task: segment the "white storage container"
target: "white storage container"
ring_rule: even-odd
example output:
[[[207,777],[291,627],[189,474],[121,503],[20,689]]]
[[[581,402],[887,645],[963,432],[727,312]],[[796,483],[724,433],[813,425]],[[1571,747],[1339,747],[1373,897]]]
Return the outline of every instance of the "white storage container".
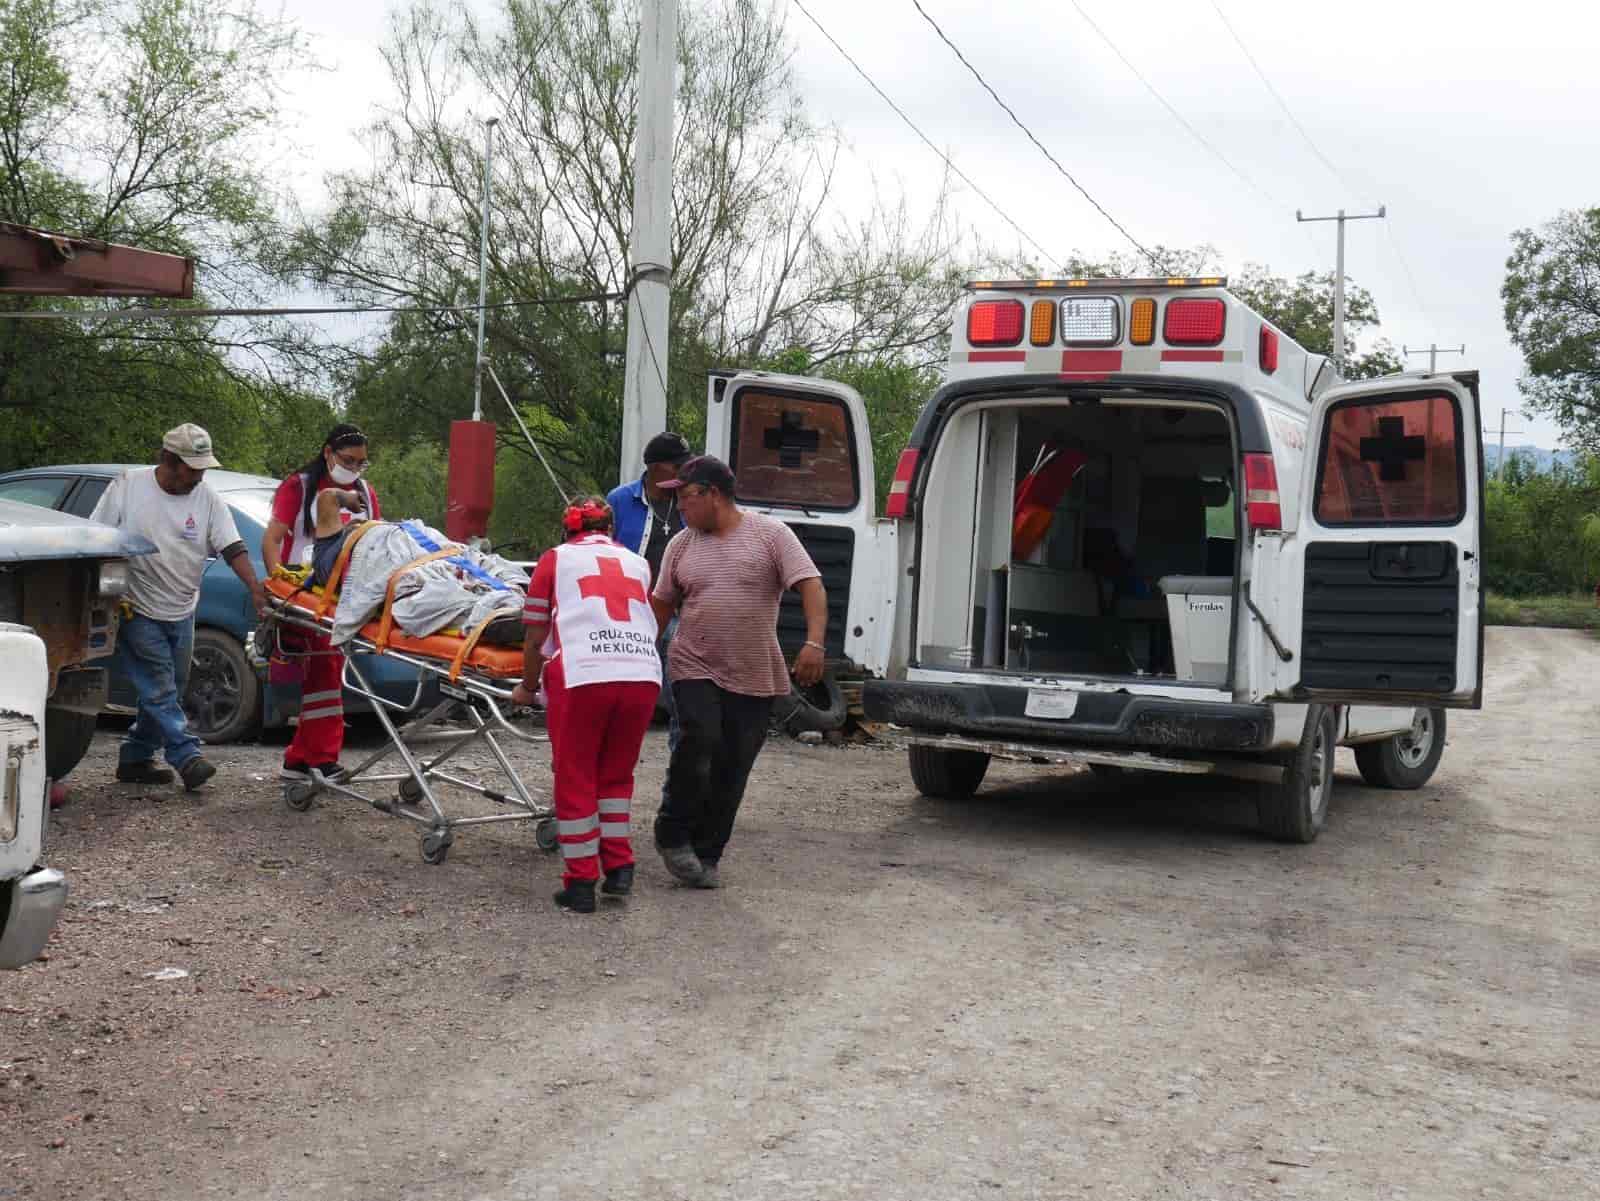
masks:
[[[1231,577],[1167,576],[1159,579],[1159,586],[1166,598],[1171,629],[1176,675],[1180,679],[1217,684],[1227,684],[1227,670],[1232,614],[1233,581]]]

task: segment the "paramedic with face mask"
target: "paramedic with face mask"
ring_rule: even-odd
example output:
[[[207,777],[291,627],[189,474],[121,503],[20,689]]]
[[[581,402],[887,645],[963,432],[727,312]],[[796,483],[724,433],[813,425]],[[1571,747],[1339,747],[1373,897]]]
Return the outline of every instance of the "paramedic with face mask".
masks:
[[[338,424],[329,433],[319,453],[299,471],[284,480],[275,493],[271,519],[262,538],[262,558],[269,578],[279,567],[311,569],[315,547],[316,499],[326,489],[348,490],[359,496],[367,518],[377,519],[381,516],[375,492],[363,478],[369,461],[367,436],[351,424]],[[280,775],[285,779],[308,780],[313,767],[328,777],[343,771],[338,761],[344,735],[342,695],[343,656],[325,635],[284,629],[281,636],[294,657],[270,668],[275,683],[297,669],[302,692],[298,726],[283,759]],[[346,523],[357,514],[347,509],[340,514]]]
[[[650,601],[651,570],[644,558],[612,541],[613,510],[596,496],[575,502],[563,515],[564,543],[542,554],[531,577],[525,607],[524,677],[513,693],[513,704],[533,704],[537,698],[542,668],[554,778],[554,805],[563,860],[563,887],[554,897],[556,905],[579,914],[596,912],[596,885],[604,873],[603,893],[626,896],[633,886],[634,861],[629,832],[635,768],[663,678],[657,648],[657,623]]]

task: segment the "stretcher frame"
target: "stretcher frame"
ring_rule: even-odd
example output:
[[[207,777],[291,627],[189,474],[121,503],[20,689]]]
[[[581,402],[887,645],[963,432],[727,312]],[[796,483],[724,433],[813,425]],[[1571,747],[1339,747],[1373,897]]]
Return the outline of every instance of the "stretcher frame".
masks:
[[[510,762],[496,737],[507,735],[525,743],[548,743],[545,734],[517,729],[507,715],[515,682],[477,674],[472,669],[391,646],[384,649],[362,632],[335,651],[295,650],[282,645],[283,627],[326,636],[333,632],[333,615],[314,612],[268,590],[266,622],[272,625],[273,652],[291,660],[329,654],[344,655],[342,686],[369,701],[389,741],[356,766],[332,777],[312,768],[309,781],[286,781],[283,796],[290,808],[306,812],[324,790],[360,801],[383,813],[428,827],[419,846],[425,864],[443,864],[459,828],[519,821],[533,821],[536,845],[552,853],[559,847],[553,806],[540,803]],[[403,725],[397,725],[390,713],[412,713],[421,702],[425,681],[421,674],[411,702],[402,704],[379,694],[348,652],[385,655],[438,678],[442,701]],[[493,755],[510,789],[505,791],[445,770],[452,759],[480,740]],[[436,781],[485,797],[514,812],[451,817],[440,804]],[[460,710],[474,728],[460,733],[442,730],[441,722]],[[429,759],[415,744],[426,734],[430,742],[444,741],[444,748]],[[399,755],[404,771],[373,772],[389,755]],[[396,785],[393,796],[363,791],[358,785]]]

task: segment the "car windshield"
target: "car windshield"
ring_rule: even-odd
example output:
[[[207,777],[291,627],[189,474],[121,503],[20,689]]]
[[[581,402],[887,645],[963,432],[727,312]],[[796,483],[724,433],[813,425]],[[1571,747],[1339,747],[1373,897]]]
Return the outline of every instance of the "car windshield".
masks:
[[[223,499],[232,507],[265,527],[271,519],[271,511],[274,492],[268,488],[232,490],[222,493]]]

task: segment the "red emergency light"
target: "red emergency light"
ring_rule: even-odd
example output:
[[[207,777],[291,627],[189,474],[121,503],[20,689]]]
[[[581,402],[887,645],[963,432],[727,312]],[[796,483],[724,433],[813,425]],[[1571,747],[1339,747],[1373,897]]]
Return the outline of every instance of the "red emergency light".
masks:
[[[1163,326],[1163,338],[1170,345],[1212,346],[1221,342],[1225,331],[1226,305],[1220,298],[1178,298],[1166,302]]]
[[[1261,371],[1270,375],[1276,371],[1278,364],[1279,339],[1277,333],[1268,326],[1264,325],[1260,329],[1259,350],[1259,363]]]
[[[1024,307],[1021,302],[1013,299],[975,302],[968,311],[967,324],[967,341],[971,346],[1015,346],[1021,342],[1024,325]]]

